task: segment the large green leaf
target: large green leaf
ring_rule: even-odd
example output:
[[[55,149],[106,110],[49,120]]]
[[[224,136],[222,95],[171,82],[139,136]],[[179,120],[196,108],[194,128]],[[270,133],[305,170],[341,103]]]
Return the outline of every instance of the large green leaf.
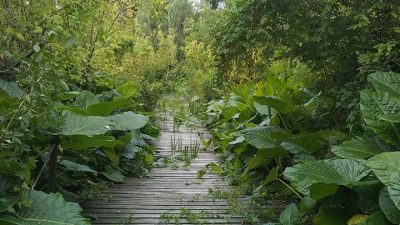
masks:
[[[383,212],[381,211],[379,211],[367,217],[365,221],[364,221],[359,225],[392,225],[386,218]]]
[[[316,208],[317,204],[317,201],[312,198],[308,196],[306,196],[299,202],[298,207],[300,212],[304,214],[308,214],[313,212],[312,211]]]
[[[74,162],[67,160],[62,160],[57,164],[64,166],[67,170],[71,171],[80,172],[87,172],[97,174],[97,172],[89,167],[85,165],[84,165]]]
[[[24,94],[22,90],[20,89],[16,83],[12,82],[5,81],[1,79],[0,80],[0,89],[7,93],[11,98],[18,98],[18,99],[22,98],[23,94]]]
[[[377,118],[380,116],[396,115],[400,113],[400,99],[392,96],[387,93],[380,93],[369,91],[362,91],[361,94],[361,100],[360,105],[364,120],[373,131],[382,139],[389,143],[400,147],[400,124],[383,120]]]
[[[92,105],[100,103],[100,95],[96,95],[89,91],[83,90],[85,91],[81,91],[74,102],[74,106],[75,106],[86,109],[87,108]]]
[[[69,91],[61,93],[58,97],[60,100],[66,100],[74,98],[80,95],[80,92],[76,91]]]
[[[227,106],[229,107],[224,107],[221,112],[221,113],[225,119],[226,120],[230,120],[235,115],[239,112],[237,108],[238,107],[232,106]]]
[[[379,204],[382,210],[389,221],[396,224],[400,224],[400,210],[399,210],[391,199],[387,187],[384,187],[381,191],[379,195]]]
[[[366,138],[356,137],[351,140],[343,143],[344,144],[333,146],[332,151],[334,154],[340,157],[348,159],[363,159],[371,157],[383,152],[383,151],[376,142],[373,138]]]
[[[110,121],[106,117],[94,116],[85,116],[81,115],[68,111],[64,111],[63,114],[64,118],[64,122],[61,128],[60,134],[67,136],[76,135],[80,135],[91,136],[100,135],[105,133],[112,129],[110,125]]]
[[[140,152],[141,150],[142,152],[142,148],[135,145],[131,143],[130,143],[122,149],[121,154],[123,156],[128,159],[133,159],[137,156],[135,155]]]
[[[60,194],[47,194],[39,191],[31,190],[29,194],[29,197],[32,203],[30,207],[21,210],[17,212],[17,217],[7,216],[0,216],[0,224],[25,225],[39,225],[37,224],[46,225],[91,225],[88,219],[82,217],[80,214],[82,210],[78,204],[76,203],[65,202],[65,201]]]
[[[290,204],[289,204],[281,214],[280,217],[280,223],[283,225],[296,225],[301,224],[301,213],[300,213],[296,204],[292,203]]]
[[[396,114],[392,115],[382,115],[378,116],[379,119],[389,122],[396,123],[400,123],[400,114]]]
[[[306,152],[306,150],[297,145],[293,143],[285,142],[283,142],[279,145],[283,148],[293,154],[297,154],[299,153]]]
[[[263,96],[261,97],[255,97],[257,103],[261,104],[262,105],[266,105],[272,108],[281,113],[288,113],[296,111],[299,107],[298,105],[294,105],[279,98],[275,96]]]
[[[125,178],[125,177],[119,170],[115,169],[110,166],[106,166],[105,168],[105,172],[102,172],[100,173],[109,179],[114,182],[120,183],[124,182]]]
[[[270,106],[264,105],[262,105],[256,102],[253,103],[255,109],[258,110],[256,111],[262,115],[269,115],[271,111],[269,107]]]
[[[400,210],[400,172],[396,172],[391,174],[389,179],[388,190],[390,197],[398,209]]]
[[[134,112],[123,112],[125,113],[113,115],[109,117],[112,127],[113,130],[123,130],[121,131],[133,130],[138,129],[143,127],[148,123],[149,119],[147,116],[142,115],[133,113]]]
[[[347,225],[347,221],[351,218],[352,214],[347,210],[344,208],[337,208],[333,206],[328,208],[323,208],[321,207],[318,213],[313,219],[313,225]]]
[[[0,212],[2,212],[6,211],[10,209],[20,200],[20,196],[18,195],[10,195],[6,196],[0,197]]]
[[[288,138],[287,141],[300,147],[304,151],[311,153],[324,149],[327,145],[327,139],[332,136],[337,136],[339,132],[336,132],[328,130],[322,130],[324,131],[320,131],[311,133],[304,133],[298,134]]]
[[[382,153],[371,158],[367,161],[367,165],[371,168],[375,175],[380,181],[386,185],[388,185],[390,180],[390,176],[395,173],[399,173],[400,171],[400,152],[385,152],[387,153]]]
[[[392,72],[377,72],[368,76],[368,81],[372,83],[376,90],[389,93],[389,94],[394,96],[400,98],[400,74]]]
[[[282,157],[288,155],[289,153],[288,151],[282,148],[272,148],[268,149],[260,149],[252,159],[250,159],[248,163],[249,167],[249,168],[254,169],[261,166],[267,166],[265,165],[264,164],[265,160],[272,159],[278,157]]]
[[[271,148],[275,148],[279,146],[280,142],[281,141],[289,137],[290,136],[281,129],[276,127],[257,127],[255,128],[249,128],[243,131],[243,135],[246,141],[253,146],[259,149]]]
[[[83,135],[72,136],[67,139],[69,140],[63,140],[61,144],[64,148],[72,149],[74,150],[78,150],[78,151],[92,148],[96,148],[105,147],[112,148],[117,146],[122,147],[129,143],[129,142],[131,138],[131,134],[128,134],[116,140],[114,136],[98,135],[92,137],[88,137]]]
[[[344,185],[350,186],[355,184],[363,178],[369,174],[369,170],[362,162],[353,160],[343,159],[339,159],[335,160],[330,160],[312,161],[301,164],[298,164],[293,167],[288,167],[284,172],[284,176],[289,180],[294,182],[298,182],[306,180],[308,181],[308,186],[317,183],[333,184]]]
[[[132,97],[138,93],[139,87],[136,82],[131,81],[129,82],[127,82],[120,86],[116,88],[117,92],[118,92],[123,96],[126,98]]]
[[[106,156],[114,165],[118,165],[120,161],[120,156],[116,153],[115,149],[111,148],[105,148],[107,149],[103,149],[103,151]]]
[[[356,193],[357,193],[358,197],[357,205],[364,213],[371,214],[375,212],[380,209],[379,204],[379,193],[384,185],[380,182],[376,180],[365,180],[367,181],[362,181],[351,189]]]
[[[86,108],[71,107],[62,105],[64,106],[57,107],[61,110],[68,110],[75,113],[83,115],[94,116],[107,116],[111,114],[114,110],[119,109],[126,109],[132,106],[132,100],[129,98],[122,98],[112,101],[108,101],[96,103],[91,105]]]
[[[328,196],[330,196],[336,193],[339,187],[337,184],[331,184],[319,183],[315,183],[309,187],[311,197],[316,200],[324,198]]]
[[[67,136],[76,135],[82,135],[89,136],[101,135],[111,130],[116,130],[125,131],[138,129],[144,127],[148,122],[149,118],[146,116],[138,114],[131,112],[127,112],[120,114],[113,115],[108,117],[92,116],[85,116],[81,115],[68,111],[63,112],[64,119],[64,123],[61,129],[60,134]]]

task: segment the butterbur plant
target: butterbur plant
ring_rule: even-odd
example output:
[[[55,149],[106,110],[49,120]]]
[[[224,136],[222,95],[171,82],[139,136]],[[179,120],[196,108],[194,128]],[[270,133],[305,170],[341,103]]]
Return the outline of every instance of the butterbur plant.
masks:
[[[24,129],[30,129],[30,135],[17,135],[20,139],[12,138],[8,141],[8,132],[2,132],[0,136],[2,148],[2,162],[0,166],[0,202],[5,203],[0,206],[0,223],[15,224],[24,224],[31,220],[39,221],[53,220],[57,223],[75,221],[74,224],[89,224],[88,220],[80,216],[80,209],[79,205],[66,202],[60,193],[54,194],[47,194],[39,190],[47,190],[48,192],[75,193],[67,196],[79,198],[91,195],[84,194],[94,191],[86,190],[97,186],[89,184],[97,182],[123,182],[126,174],[133,173],[132,167],[137,167],[151,165],[153,156],[146,153],[147,140],[143,137],[150,137],[141,134],[141,129],[148,125],[149,117],[124,110],[131,106],[132,97],[136,92],[134,83],[126,83],[110,93],[95,94],[88,91],[66,91],[59,93],[51,103],[52,107],[45,108],[45,115],[50,115],[42,123],[32,124],[27,124]],[[0,124],[1,129],[13,133],[19,129],[20,124],[16,122],[15,118],[23,118],[21,108],[37,102],[30,93],[26,93],[14,82],[0,80],[0,101],[15,112],[10,117],[4,118],[8,125],[4,127]],[[16,151],[16,144],[25,149],[17,160],[5,155]],[[57,205],[57,213],[48,214],[48,209],[53,208]],[[51,218],[59,213],[68,216],[56,218]],[[26,173],[34,178],[25,177]],[[17,171],[18,176],[12,176]],[[20,168],[19,163],[25,165]],[[34,207],[28,208],[29,204]]]
[[[312,161],[298,164],[285,170],[284,175],[299,192],[319,202],[319,212],[314,218],[314,224],[321,225],[332,224],[336,221],[340,221],[344,224],[357,224],[366,225],[370,224],[388,225],[400,223],[400,91],[400,75],[392,72],[377,72],[368,76],[368,81],[373,85],[373,89],[362,91],[360,105],[363,119],[368,129],[376,135],[367,135],[360,137],[356,137],[339,145],[333,146],[332,151],[337,157],[332,159],[317,161]]]

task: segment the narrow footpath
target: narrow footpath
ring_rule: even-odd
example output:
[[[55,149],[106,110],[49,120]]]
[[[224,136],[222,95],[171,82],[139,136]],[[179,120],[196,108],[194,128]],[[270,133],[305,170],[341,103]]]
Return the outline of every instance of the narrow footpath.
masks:
[[[224,224],[229,225],[242,224],[240,217],[229,215],[229,207],[226,201],[213,198],[209,193],[210,190],[226,190],[230,187],[223,181],[219,175],[208,172],[201,180],[197,179],[197,172],[209,163],[217,163],[218,159],[217,155],[210,151],[200,151],[197,157],[191,161],[191,165],[187,167],[182,166],[184,163],[180,161],[177,164],[178,168],[171,168],[171,165],[165,166],[154,167],[145,178],[127,178],[125,183],[114,185],[106,190],[101,198],[91,202],[84,204],[85,212],[96,219],[93,224],[103,225],[134,224]],[[182,147],[191,145],[203,135],[208,136],[204,128],[189,128],[181,125],[178,129],[174,129],[174,125],[172,120],[172,116],[160,116],[158,124],[161,129],[161,135],[159,140],[153,143],[158,148],[155,151],[155,157],[170,158],[172,154],[171,147],[172,139],[178,140],[182,140]]]

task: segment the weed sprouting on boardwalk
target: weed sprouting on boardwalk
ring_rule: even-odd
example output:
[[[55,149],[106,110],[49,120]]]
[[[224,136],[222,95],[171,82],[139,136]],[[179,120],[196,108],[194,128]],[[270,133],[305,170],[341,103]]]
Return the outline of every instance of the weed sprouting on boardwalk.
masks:
[[[104,192],[114,196],[107,201],[97,200],[85,204],[86,213],[97,218],[93,224],[105,225],[116,221],[118,217],[123,216],[127,217],[129,212],[134,216],[125,224],[238,224],[242,224],[240,217],[231,214],[231,209],[227,201],[223,199],[217,199],[210,195],[210,191],[216,188],[229,189],[228,184],[217,174],[210,172],[204,175],[202,179],[198,179],[197,172],[208,165],[218,163],[218,158],[215,153],[205,150],[203,144],[198,134],[208,135],[204,128],[192,129],[183,125],[178,133],[173,130],[173,118],[167,116],[156,123],[162,128],[160,139],[152,143],[156,148],[155,157],[166,163],[162,163],[151,170],[147,176],[141,179],[137,178],[128,178],[124,184],[115,185]]]

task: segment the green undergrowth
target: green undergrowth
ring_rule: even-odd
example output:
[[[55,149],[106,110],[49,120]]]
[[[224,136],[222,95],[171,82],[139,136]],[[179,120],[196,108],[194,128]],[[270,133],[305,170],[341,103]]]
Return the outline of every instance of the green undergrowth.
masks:
[[[207,112],[212,122],[208,126],[213,136],[212,141],[215,151],[221,155],[223,160],[219,166],[229,183],[237,187],[232,193],[213,189],[212,195],[229,200],[234,211],[240,211],[246,222],[250,224],[258,224],[262,223],[282,225],[307,224],[322,225],[341,224],[363,225],[372,224],[397,224],[399,213],[396,182],[398,170],[399,126],[399,97],[398,90],[399,74],[378,72],[367,77],[373,87],[362,91],[360,107],[366,125],[364,135],[359,137],[351,137],[335,130],[319,130],[313,123],[313,115],[319,110],[319,95],[311,93],[303,88],[282,80],[278,77],[270,76],[266,82],[261,82],[254,86],[240,85],[223,99],[210,102]],[[240,201],[242,194],[247,201]]]
[[[0,80],[0,92],[2,96],[2,121],[8,124],[1,136],[2,140],[2,163],[0,167],[0,203],[0,222],[10,224],[28,224],[32,221],[44,222],[50,220],[51,215],[61,214],[71,202],[79,202],[83,200],[98,198],[104,188],[115,183],[123,183],[126,176],[143,176],[152,165],[153,161],[153,149],[148,143],[159,135],[159,131],[148,116],[133,112],[135,107],[134,98],[138,91],[137,86],[133,83],[127,83],[107,92],[93,93],[89,91],[80,89],[70,90],[67,84],[64,90],[47,103],[52,107],[41,109],[46,120],[37,121],[30,124],[24,124],[24,120],[31,117],[30,111],[37,110],[33,104],[39,97],[22,89],[14,82]],[[88,221],[79,215],[81,210],[77,204],[73,204],[76,210],[67,214],[78,218],[82,218],[78,224],[88,224]],[[35,208],[40,205],[44,212],[56,207],[54,214],[42,215]],[[61,223],[69,220],[66,216],[55,218],[54,223]],[[54,195],[45,193],[44,191],[58,193]],[[25,134],[15,135],[24,130]],[[143,112],[148,115],[152,114]]]
[[[205,210],[201,210],[201,212],[195,213],[191,210],[184,207],[182,208],[181,208],[179,212],[174,214],[170,213],[164,213],[160,216],[160,220],[161,220],[167,224],[178,224],[189,223],[197,225],[200,225],[212,223],[213,218],[214,219],[224,219],[224,216],[223,216],[216,214],[211,213]]]

